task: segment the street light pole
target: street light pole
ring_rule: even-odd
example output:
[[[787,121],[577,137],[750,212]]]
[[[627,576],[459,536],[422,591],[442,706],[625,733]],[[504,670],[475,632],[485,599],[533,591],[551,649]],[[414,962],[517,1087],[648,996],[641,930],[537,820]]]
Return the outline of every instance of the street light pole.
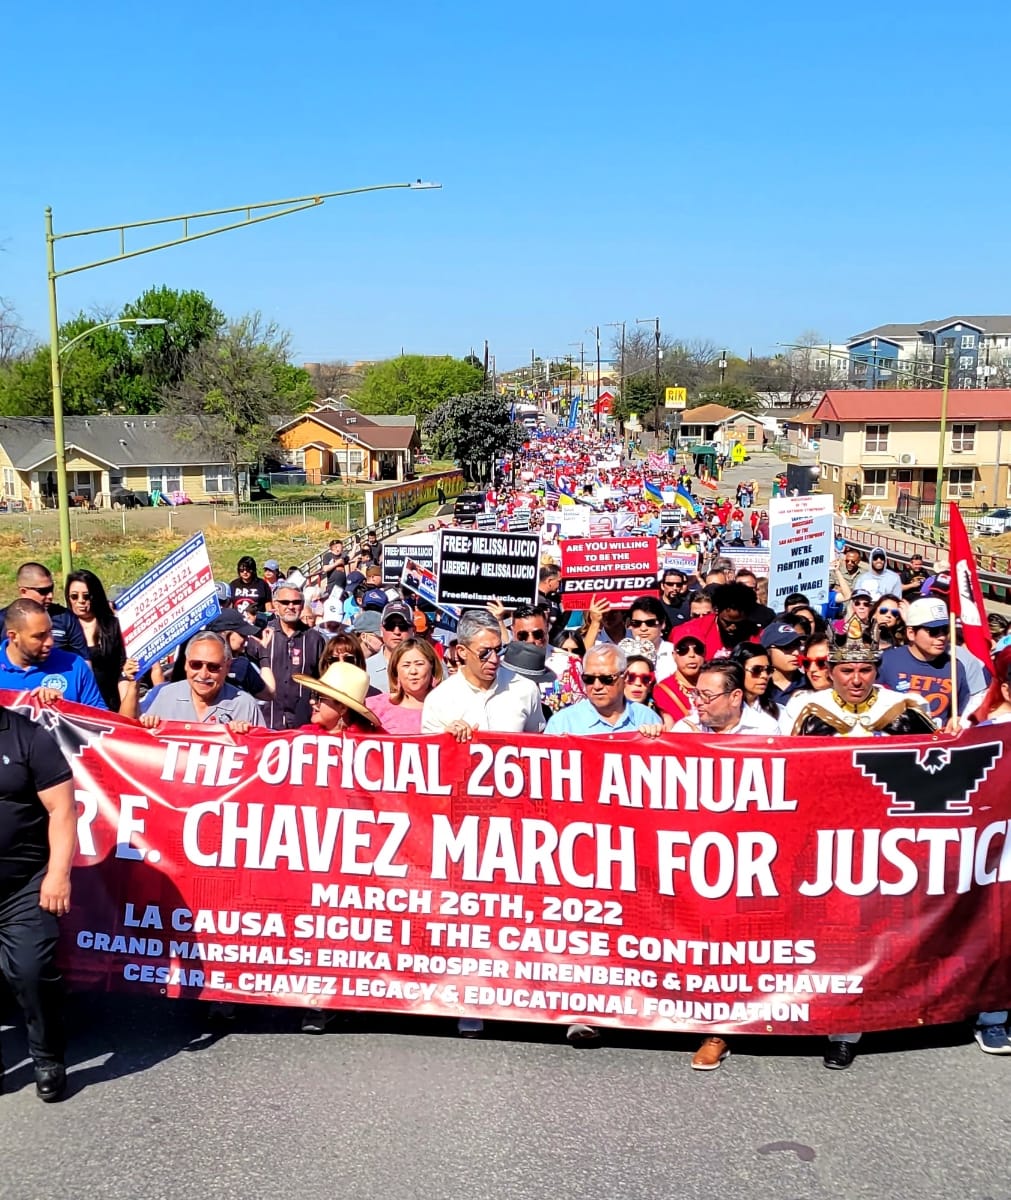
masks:
[[[636,324],[654,324],[655,353],[654,357],[655,375],[654,428],[654,439],[658,442],[659,434],[659,417],[661,393],[660,388],[660,342],[661,338],[660,327],[660,316],[654,318],[636,319]]]
[[[947,345],[944,350],[939,437],[938,458],[935,481],[935,496],[933,520],[933,525],[935,532],[941,528],[942,496],[948,400],[952,351]]]
[[[328,199],[376,191],[397,189],[428,190],[441,188],[441,184],[419,180],[413,182],[372,185],[332,192],[153,219],[122,223],[59,234],[54,233],[51,206],[45,208],[45,231],[49,298],[50,360],[59,526],[62,571],[66,575],[72,568],[72,561],[62,386],[60,375],[58,333],[57,280],[62,277],[167,248],[320,206]],[[118,232],[120,242],[119,253],[95,261],[57,270],[55,260],[55,245],[57,241],[94,236]],[[182,225],[182,235],[169,240],[127,251],[125,231],[173,224]],[[240,214],[240,218],[212,228],[190,232],[190,221]]]

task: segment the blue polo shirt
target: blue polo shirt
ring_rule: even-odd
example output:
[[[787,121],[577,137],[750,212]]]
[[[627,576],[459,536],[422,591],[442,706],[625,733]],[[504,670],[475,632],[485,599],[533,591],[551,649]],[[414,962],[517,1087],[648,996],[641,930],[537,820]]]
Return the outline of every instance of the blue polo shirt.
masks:
[[[55,689],[63,693],[63,700],[107,710],[107,706],[101,694],[92,671],[82,657],[54,648],[41,665],[32,665],[22,668],[12,663],[8,656],[8,644],[6,641],[0,649],[0,688],[15,691],[29,691],[42,687]]]
[[[556,712],[549,720],[545,729],[545,734],[605,734],[635,732],[643,725],[659,724],[661,719],[656,712],[637,702],[626,702],[625,709],[614,725],[603,719],[587,698]]]

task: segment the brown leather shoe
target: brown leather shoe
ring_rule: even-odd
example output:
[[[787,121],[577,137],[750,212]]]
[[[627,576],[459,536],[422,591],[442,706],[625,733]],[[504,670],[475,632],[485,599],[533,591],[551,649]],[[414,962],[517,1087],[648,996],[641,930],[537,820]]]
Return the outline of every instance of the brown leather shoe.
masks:
[[[705,1038],[691,1062],[692,1069],[702,1071],[710,1071],[718,1069],[730,1052],[729,1046],[723,1038],[716,1036],[710,1036]]]

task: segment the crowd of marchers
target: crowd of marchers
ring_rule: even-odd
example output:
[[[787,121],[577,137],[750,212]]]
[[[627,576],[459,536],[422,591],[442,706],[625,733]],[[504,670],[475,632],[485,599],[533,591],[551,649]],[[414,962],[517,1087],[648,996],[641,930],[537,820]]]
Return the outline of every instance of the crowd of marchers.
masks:
[[[848,548],[833,569],[834,608],[818,610],[800,593],[787,598],[781,612],[769,609],[763,580],[716,554],[702,571],[664,570],[656,590],[619,609],[598,596],[586,611],[566,611],[557,564],[543,562],[536,602],[508,609],[500,603],[464,610],[457,620],[382,580],[382,546],[372,534],[350,555],[332,541],[314,576],[241,557],[233,581],[216,584],[221,612],[177,650],[142,675],[126,652],[113,605],[99,577],[87,570],[67,575],[59,605],[52,574],[41,563],[25,563],[17,574],[18,597],[1,613],[0,689],[33,692],[42,705],[62,700],[118,712],[157,733],[166,721],[225,723],[238,735],[262,729],[354,735],[366,731],[398,736],[445,733],[462,742],[483,731],[657,738],[665,733],[863,737],[949,730],[1011,720],[1011,646],[1001,645],[1007,622],[993,614],[994,675],[961,644],[949,645],[948,575],[915,561],[898,574],[876,550],[866,564]],[[53,963],[58,918],[69,911],[74,822],[70,771],[41,726],[7,710],[0,722],[0,746],[10,777],[0,796],[0,963],[26,1015],[40,1098],[59,1099],[65,1086],[58,980]],[[986,1053],[1011,1054],[1006,1012],[988,1012],[978,1016],[975,1039]],[[860,1034],[845,1031],[830,1039],[823,1060],[833,1070],[850,1066]],[[691,1063],[698,1071],[718,1068],[729,1052],[725,1038],[706,1037]],[[315,1008],[302,1014],[302,1030],[322,1033],[333,1014]],[[566,1034],[574,1045],[592,1044],[601,1034],[590,1025],[572,1024]],[[462,1036],[481,1036],[482,1021],[463,1017],[457,1025]],[[214,1005],[214,1019],[235,1020],[235,1006]]]

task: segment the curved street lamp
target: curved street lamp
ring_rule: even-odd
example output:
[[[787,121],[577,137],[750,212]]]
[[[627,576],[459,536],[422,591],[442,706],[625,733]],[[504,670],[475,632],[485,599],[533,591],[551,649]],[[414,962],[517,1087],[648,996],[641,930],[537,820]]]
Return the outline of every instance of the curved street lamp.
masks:
[[[274,201],[111,225],[63,233],[54,233],[52,207],[45,208],[45,228],[49,306],[51,376],[61,564],[64,576],[72,570],[71,537],[60,360],[57,295],[57,280],[62,277],[167,248],[320,206],[328,199],[384,190],[438,190],[442,184],[418,181],[373,185]],[[92,262],[57,270],[55,262],[56,241],[118,232],[120,245],[118,253]],[[182,234],[169,240],[135,249],[127,249],[125,231],[171,224],[181,224]],[[212,228],[190,232],[190,221],[216,217],[229,217],[242,214],[240,218]],[[161,323],[156,319],[131,319],[134,324]],[[75,338],[62,351],[79,339]]]

